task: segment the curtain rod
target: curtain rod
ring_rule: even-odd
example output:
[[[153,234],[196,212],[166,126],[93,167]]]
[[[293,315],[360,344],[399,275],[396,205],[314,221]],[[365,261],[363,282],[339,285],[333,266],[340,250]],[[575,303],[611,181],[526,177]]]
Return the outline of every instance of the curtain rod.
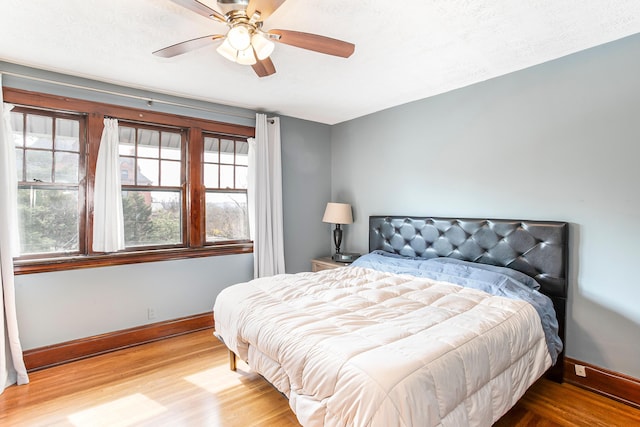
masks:
[[[167,105],[186,108],[194,109],[212,113],[248,119],[255,119],[255,116],[248,116],[243,114],[228,112],[175,102],[156,99],[113,91],[74,84],[62,82],[16,73],[0,70],[0,74],[37,81],[62,86],[78,89],[87,90],[112,95],[146,101],[148,106],[151,106],[153,102]]]

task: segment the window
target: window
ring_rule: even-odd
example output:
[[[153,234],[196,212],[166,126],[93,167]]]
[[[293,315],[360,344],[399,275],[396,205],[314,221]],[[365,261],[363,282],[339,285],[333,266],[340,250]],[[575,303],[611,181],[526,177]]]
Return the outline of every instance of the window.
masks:
[[[255,128],[31,92],[3,87],[5,100],[16,105],[11,114],[17,162],[20,232],[22,254],[14,262],[15,274],[184,258],[252,252],[253,246],[249,239],[247,211],[248,138],[254,135]],[[93,222],[93,187],[97,157],[105,116],[116,118],[119,123],[119,161],[125,223],[125,250],[114,254],[92,252]]]
[[[206,189],[206,243],[214,243],[224,241],[236,241],[249,240],[247,191],[248,173],[248,142],[244,139],[237,139],[216,135],[204,135],[204,181]]]
[[[119,149],[124,221],[125,225],[125,243],[127,247],[147,247],[163,245],[181,245],[185,243],[183,229],[183,202],[185,198],[183,183],[185,182],[182,151],[184,135],[181,131],[131,124],[122,121],[119,125]]]
[[[84,174],[84,117],[48,112],[43,112],[16,108],[11,113],[11,119],[16,152],[16,159],[18,187],[19,231],[22,252],[25,256],[61,254],[77,254],[84,250],[84,242],[78,237],[84,232],[84,187],[79,183]]]

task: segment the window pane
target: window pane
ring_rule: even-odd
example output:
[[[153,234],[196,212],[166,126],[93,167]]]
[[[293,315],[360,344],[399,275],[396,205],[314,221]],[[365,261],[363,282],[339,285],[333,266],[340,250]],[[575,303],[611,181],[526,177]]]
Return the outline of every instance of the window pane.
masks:
[[[26,165],[27,169],[26,178],[27,181],[36,181],[51,182],[52,167],[53,163],[52,151],[48,151],[26,150]]]
[[[161,132],[147,129],[138,129],[138,156],[142,157],[159,158],[159,141],[160,133]]]
[[[164,159],[181,160],[181,134],[176,133],[162,132],[161,138],[162,140],[160,156]]]
[[[234,167],[230,165],[220,165],[220,188],[234,188]]]
[[[181,196],[179,191],[174,192],[168,191],[130,191],[122,191],[123,197],[123,208],[125,227],[125,243],[127,247],[160,245],[167,244],[182,244],[181,213]]]
[[[204,161],[212,163],[218,163],[219,159],[218,155],[219,149],[219,139],[210,137],[204,137]]]
[[[119,138],[119,155],[127,155],[131,156],[135,155],[135,129],[128,127],[118,126]]]
[[[206,197],[206,238],[207,242],[218,242],[228,240],[249,240],[249,235],[247,208],[247,197],[246,193],[237,193],[207,192]]]
[[[236,184],[235,188],[238,189],[247,189],[248,185],[248,175],[247,177],[248,171],[248,167],[238,166],[236,168]]]
[[[222,139],[220,143],[221,150],[220,151],[220,163],[224,163],[233,164],[234,160],[234,155],[235,151],[234,140],[226,140]]]
[[[135,185],[135,160],[132,158],[124,157],[120,157],[120,162],[121,184],[124,185]]]
[[[249,144],[245,141],[236,141],[236,158],[235,163],[238,165],[248,165],[248,150]]]
[[[53,120],[51,117],[39,116],[28,114],[27,117],[27,122],[26,143],[28,147],[35,148],[44,148],[51,149],[53,146],[52,136]]]
[[[159,165],[157,160],[142,159],[138,159],[137,181],[137,185],[158,185],[159,169]]]
[[[184,243],[183,232],[183,189],[172,191],[162,190],[153,188],[158,186],[173,187],[181,187],[183,183],[182,142],[184,134],[178,131],[173,132],[130,124],[125,133],[120,131],[120,171],[123,188],[123,204],[125,220],[125,243],[127,247],[148,247],[166,245],[180,245]]]
[[[64,252],[75,252],[79,250],[78,241],[79,222],[78,213],[78,190],[41,189],[34,186],[30,188],[19,188],[18,193],[19,229],[22,254]]]
[[[218,188],[218,165],[204,164],[204,181],[205,187],[210,188]]]
[[[24,141],[23,132],[24,128],[23,117],[24,117],[22,113],[11,112],[10,115],[14,142],[16,146],[24,146]]]
[[[161,163],[161,186],[181,186],[181,163],[178,161],[167,161],[163,160]]]
[[[60,152],[55,152],[55,182],[62,183],[78,183],[78,167],[79,155],[74,153]]]
[[[56,119],[56,132],[55,145],[57,150],[79,151],[79,122],[76,120]]]
[[[20,149],[16,149],[16,163],[17,177],[17,181],[23,181],[23,162],[24,150]]]

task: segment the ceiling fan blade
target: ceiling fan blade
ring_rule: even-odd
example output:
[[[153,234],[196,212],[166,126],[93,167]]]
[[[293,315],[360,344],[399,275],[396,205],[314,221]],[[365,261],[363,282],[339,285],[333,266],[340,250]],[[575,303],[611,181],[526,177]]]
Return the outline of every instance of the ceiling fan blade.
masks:
[[[353,54],[355,48],[355,44],[319,35],[301,32],[277,29],[268,31],[269,34],[274,34],[281,37],[273,40],[285,44],[325,54],[347,58]]]
[[[282,5],[286,0],[251,0],[246,10],[247,16],[251,17],[254,13],[256,11],[260,12],[260,21],[263,21]]]
[[[188,9],[205,17],[219,20],[226,23],[227,19],[226,16],[213,9],[202,3],[196,0],[170,0],[175,3]]]
[[[258,60],[252,67],[256,74],[260,77],[265,77],[273,74],[276,72],[275,67],[273,63],[269,57],[268,57],[263,60]]]
[[[208,35],[206,36],[178,43],[153,52],[154,55],[166,58],[170,58],[182,54],[207,46],[211,45],[211,42],[217,39],[226,37],[222,35]]]

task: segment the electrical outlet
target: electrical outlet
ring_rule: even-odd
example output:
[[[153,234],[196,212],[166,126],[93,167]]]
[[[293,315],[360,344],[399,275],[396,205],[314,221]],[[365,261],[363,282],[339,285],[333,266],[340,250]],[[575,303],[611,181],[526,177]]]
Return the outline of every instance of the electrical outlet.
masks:
[[[578,376],[582,377],[586,377],[586,373],[585,366],[576,364],[575,367],[575,374]]]
[[[152,320],[156,318],[155,308],[148,308],[147,312],[148,316],[148,320]]]

